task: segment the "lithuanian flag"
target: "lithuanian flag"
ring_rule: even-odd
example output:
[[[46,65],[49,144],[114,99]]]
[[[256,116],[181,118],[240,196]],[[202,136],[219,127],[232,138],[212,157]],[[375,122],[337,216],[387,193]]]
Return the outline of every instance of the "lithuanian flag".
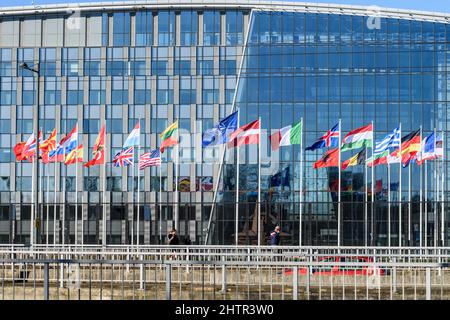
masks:
[[[167,128],[160,134],[161,142],[160,149],[161,153],[163,153],[165,148],[175,145],[178,143],[178,121],[176,121]]]

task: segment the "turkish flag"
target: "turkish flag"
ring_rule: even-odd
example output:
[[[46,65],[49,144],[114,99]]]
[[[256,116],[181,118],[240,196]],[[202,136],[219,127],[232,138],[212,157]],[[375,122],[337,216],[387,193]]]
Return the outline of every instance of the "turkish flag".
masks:
[[[313,166],[314,169],[322,168],[327,167],[338,167],[339,159],[339,148],[334,148],[336,149],[331,149],[326,152],[322,157],[322,158],[315,162]]]

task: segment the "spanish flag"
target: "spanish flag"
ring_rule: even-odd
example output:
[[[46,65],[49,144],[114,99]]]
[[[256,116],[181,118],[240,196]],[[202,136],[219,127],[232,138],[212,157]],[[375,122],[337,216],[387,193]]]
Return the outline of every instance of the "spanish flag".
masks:
[[[78,162],[83,162],[83,145],[80,145],[78,146],[67,154],[65,158],[64,164],[67,165],[74,164]]]
[[[358,153],[352,157],[342,163],[342,170],[345,170],[346,168],[351,166],[362,165],[365,163],[366,157],[366,148],[364,148]]]
[[[161,153],[163,153],[165,148],[175,145],[178,143],[178,136],[177,138],[178,132],[178,121],[176,121],[168,127],[160,134],[161,142],[160,149]]]

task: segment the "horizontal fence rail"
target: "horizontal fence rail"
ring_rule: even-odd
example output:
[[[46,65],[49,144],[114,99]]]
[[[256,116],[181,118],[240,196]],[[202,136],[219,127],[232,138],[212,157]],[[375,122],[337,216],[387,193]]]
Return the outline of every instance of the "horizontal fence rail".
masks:
[[[210,246],[48,246],[0,246],[0,299],[134,299],[187,299],[191,300],[238,299],[303,299],[307,300],[346,299],[371,299],[384,300],[407,299],[450,299],[450,248],[434,248],[332,247]]]

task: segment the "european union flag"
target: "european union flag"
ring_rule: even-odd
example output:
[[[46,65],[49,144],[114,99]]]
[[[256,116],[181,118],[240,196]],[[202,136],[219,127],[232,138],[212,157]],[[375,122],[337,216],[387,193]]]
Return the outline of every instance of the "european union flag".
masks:
[[[238,122],[238,110],[220,121],[214,128],[210,129],[203,133],[202,140],[202,147],[206,147],[212,145],[224,144],[224,143],[228,142],[228,138],[229,134],[237,130]]]

